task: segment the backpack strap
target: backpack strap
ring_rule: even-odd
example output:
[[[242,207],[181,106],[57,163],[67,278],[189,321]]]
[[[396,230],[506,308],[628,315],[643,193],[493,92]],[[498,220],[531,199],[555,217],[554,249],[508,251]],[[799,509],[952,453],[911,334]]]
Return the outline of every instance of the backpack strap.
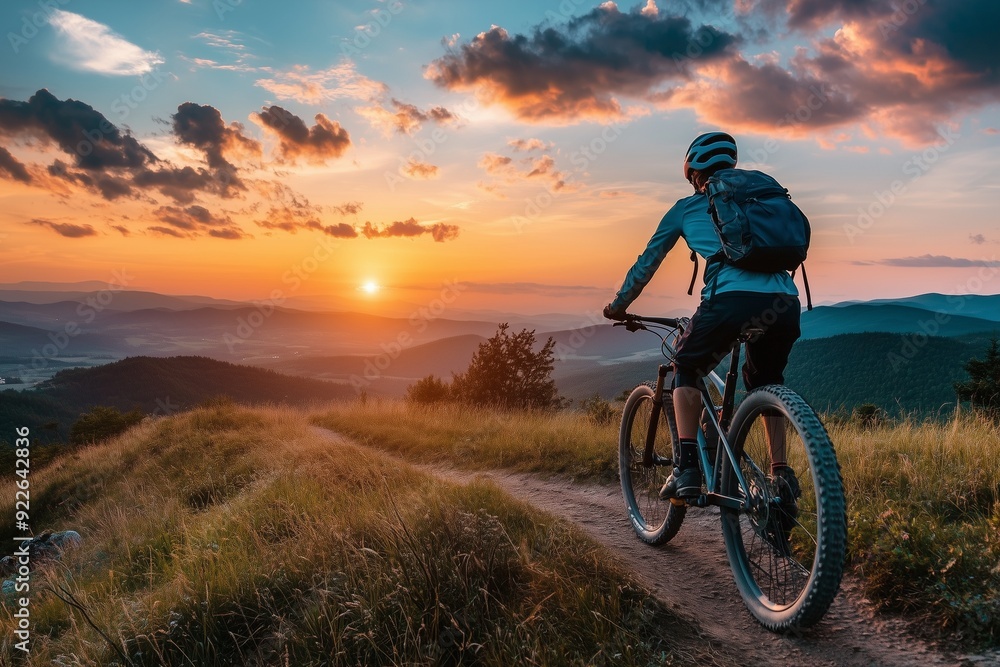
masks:
[[[811,295],[805,268],[804,263],[800,265],[802,272],[803,279],[807,300],[807,310],[810,311],[812,310]]]
[[[698,268],[698,257],[696,252],[692,250],[690,258],[694,263],[694,268],[692,277],[690,285],[687,294],[692,295],[694,286],[697,278]]]

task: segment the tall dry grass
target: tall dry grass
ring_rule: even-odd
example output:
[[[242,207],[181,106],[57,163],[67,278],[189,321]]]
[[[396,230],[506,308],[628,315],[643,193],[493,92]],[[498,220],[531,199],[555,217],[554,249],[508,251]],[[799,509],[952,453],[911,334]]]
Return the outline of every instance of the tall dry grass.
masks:
[[[912,420],[870,428],[848,421],[826,420],[841,466],[848,503],[849,535],[849,566],[861,576],[871,598],[884,607],[918,617],[939,634],[975,645],[1000,643],[1000,431],[995,423],[971,414],[960,414],[948,423]],[[313,418],[317,423],[348,434],[360,440],[421,462],[447,462],[470,468],[498,467],[609,480],[617,479],[617,424],[600,426],[579,412],[541,413],[508,413],[455,405],[422,406],[403,402],[368,401],[336,405]]]
[[[617,480],[618,456],[617,452],[618,424],[599,424],[578,412],[564,411],[503,411],[451,403],[424,405],[392,400],[369,400],[336,404],[314,417],[315,423],[351,436],[367,444],[392,451],[414,461],[425,463],[445,462],[473,469],[504,468],[523,472],[556,473],[572,476]]]
[[[330,441],[314,431],[305,415],[285,409],[249,408],[220,404],[138,426],[111,442],[83,449],[31,474],[32,524],[36,529],[75,529],[84,539],[59,562],[37,568],[31,579],[31,652],[24,665],[97,665],[556,664],[725,664],[733,658],[712,654],[688,627],[619,569],[608,554],[571,526],[519,503],[489,483],[450,485],[370,449]],[[14,620],[8,607],[0,613],[0,649],[5,662],[15,660]],[[13,513],[12,501],[5,501],[0,511]],[[9,527],[0,538],[11,543]]]
[[[851,565],[862,575],[871,597],[886,607],[915,614],[942,634],[965,639],[974,644],[1000,644],[1000,430],[995,422],[966,413],[946,423],[911,420],[870,429],[847,423],[829,428],[841,465],[848,500]]]

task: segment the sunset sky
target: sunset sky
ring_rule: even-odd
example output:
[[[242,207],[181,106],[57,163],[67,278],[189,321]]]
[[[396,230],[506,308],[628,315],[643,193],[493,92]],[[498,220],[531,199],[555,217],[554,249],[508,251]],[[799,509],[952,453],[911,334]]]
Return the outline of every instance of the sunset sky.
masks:
[[[236,299],[323,296],[331,308],[428,303],[458,281],[461,307],[530,313],[598,311],[610,299],[664,212],[691,189],[681,177],[683,151],[698,132],[722,128],[737,136],[742,166],[765,169],[783,183],[813,223],[813,244],[807,265],[815,303],[930,293],[1000,293],[1000,52],[995,45],[1000,6],[995,0],[649,0],[642,4],[583,1],[338,0],[273,3],[260,0],[160,0],[144,2],[12,1],[0,5],[0,282],[110,280],[124,270],[129,288]],[[696,298],[684,295],[692,268],[685,247],[673,252],[634,309],[647,314],[693,308]]]

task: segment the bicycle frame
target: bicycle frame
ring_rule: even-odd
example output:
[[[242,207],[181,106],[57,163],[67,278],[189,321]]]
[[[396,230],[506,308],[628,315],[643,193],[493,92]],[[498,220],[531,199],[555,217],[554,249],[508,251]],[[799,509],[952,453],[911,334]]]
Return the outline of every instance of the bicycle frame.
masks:
[[[698,455],[705,477],[707,493],[691,502],[697,506],[716,505],[739,510],[746,509],[746,499],[751,497],[750,489],[732,449],[727,437],[728,428],[734,411],[738,367],[743,344],[760,332],[756,330],[747,330],[732,346],[729,369],[724,380],[712,369],[706,376],[722,397],[722,406],[716,407],[704,379],[699,380],[698,387],[701,395],[703,407],[719,437],[719,444],[716,448],[714,460],[710,460],[708,444],[703,427],[698,429]],[[672,366],[660,364],[652,402],[652,414],[648,428],[643,456],[643,465],[647,467],[654,465],[673,465],[673,461],[654,455],[654,444],[660,416],[663,406],[663,396],[665,379]],[[643,323],[649,323],[683,332],[685,321],[676,319],[631,316],[622,324],[632,331],[640,329],[650,330]],[[744,499],[727,496],[720,492],[722,455],[723,451],[733,468]],[[654,331],[661,339],[661,351],[671,362],[677,353],[668,340],[669,335],[662,336]]]

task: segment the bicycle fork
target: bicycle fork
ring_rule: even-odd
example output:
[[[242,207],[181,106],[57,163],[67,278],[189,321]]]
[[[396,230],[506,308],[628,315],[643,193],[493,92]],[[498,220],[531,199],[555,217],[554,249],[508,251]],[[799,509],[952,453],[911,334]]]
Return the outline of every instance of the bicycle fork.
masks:
[[[646,436],[646,440],[643,455],[643,466],[649,467],[657,463],[663,463],[654,453],[654,447],[657,429],[659,424],[659,420],[663,407],[663,396],[665,379],[667,374],[672,367],[668,365],[660,365],[658,371],[658,375],[652,400],[652,412],[649,425]]]

